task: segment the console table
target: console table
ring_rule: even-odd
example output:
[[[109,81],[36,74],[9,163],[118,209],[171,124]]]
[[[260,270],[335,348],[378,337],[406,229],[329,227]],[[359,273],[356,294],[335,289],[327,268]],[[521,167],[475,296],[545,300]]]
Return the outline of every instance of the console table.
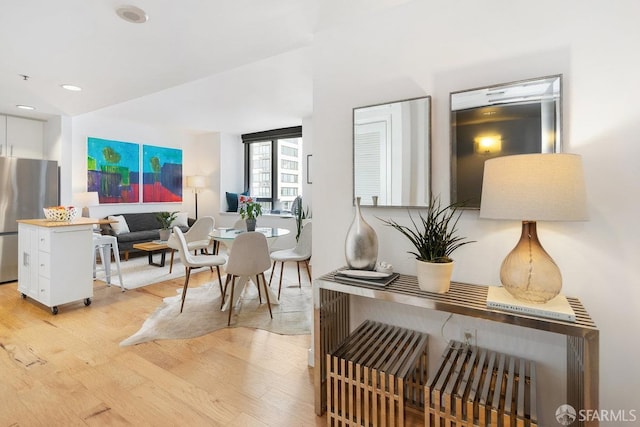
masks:
[[[349,335],[352,329],[350,323],[350,295],[398,303],[433,310],[462,315],[565,335],[567,340],[567,402],[578,411],[582,409],[598,409],[599,369],[599,332],[595,324],[578,299],[570,297],[567,298],[576,315],[576,321],[572,322],[536,317],[490,309],[486,307],[487,286],[474,285],[459,283],[451,283],[450,291],[445,294],[428,293],[420,290],[415,276],[402,275],[389,285],[385,287],[339,283],[335,278],[337,270],[314,279],[314,376],[315,410],[318,415],[322,415],[326,409],[326,379],[327,375],[326,354],[335,351],[338,347]],[[575,425],[597,426],[599,422],[581,423],[577,419]]]

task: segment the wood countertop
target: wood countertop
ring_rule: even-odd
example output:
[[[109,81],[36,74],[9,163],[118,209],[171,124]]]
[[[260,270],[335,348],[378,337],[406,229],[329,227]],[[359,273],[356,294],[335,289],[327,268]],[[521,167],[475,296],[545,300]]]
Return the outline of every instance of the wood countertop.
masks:
[[[87,225],[104,224],[116,222],[111,220],[81,217],[80,217],[70,221],[51,221],[47,219],[25,219],[17,220],[18,223],[33,225],[43,227],[67,227],[72,226]]]

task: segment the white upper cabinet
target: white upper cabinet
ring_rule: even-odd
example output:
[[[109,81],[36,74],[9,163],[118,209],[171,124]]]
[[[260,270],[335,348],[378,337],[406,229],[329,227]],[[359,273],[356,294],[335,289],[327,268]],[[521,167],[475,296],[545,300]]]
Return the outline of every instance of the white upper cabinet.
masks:
[[[0,115],[0,156],[40,159],[43,159],[44,143],[44,121],[18,117]]]

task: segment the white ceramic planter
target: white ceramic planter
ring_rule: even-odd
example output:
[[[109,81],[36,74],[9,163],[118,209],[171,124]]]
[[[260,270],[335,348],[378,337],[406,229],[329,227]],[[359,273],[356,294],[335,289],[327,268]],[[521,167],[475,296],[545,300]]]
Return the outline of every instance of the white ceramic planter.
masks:
[[[160,229],[159,234],[159,239],[163,241],[167,241],[169,238],[171,234],[171,230],[169,229]]]
[[[454,262],[446,263],[433,263],[416,260],[416,267],[418,283],[421,290],[436,293],[444,293],[448,292],[450,285]]]

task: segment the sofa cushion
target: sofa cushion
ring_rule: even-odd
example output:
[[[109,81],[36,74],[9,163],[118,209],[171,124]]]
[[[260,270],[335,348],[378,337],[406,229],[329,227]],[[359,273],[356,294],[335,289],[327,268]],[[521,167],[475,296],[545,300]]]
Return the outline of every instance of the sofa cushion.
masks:
[[[149,230],[156,230],[161,228],[158,220],[156,216],[157,212],[151,212],[149,213],[132,213],[122,214],[125,218],[129,227],[130,232],[144,231]]]
[[[172,222],[171,226],[187,227],[189,226],[188,221],[188,212],[178,212],[176,215],[176,219]]]
[[[118,242],[124,243],[129,242],[138,243],[151,241],[159,239],[159,228],[154,230],[146,230],[127,233],[118,235]]]
[[[118,235],[124,233],[128,233],[131,231],[130,230],[127,223],[125,219],[122,215],[117,215],[119,216],[108,216],[107,219],[111,221],[117,221],[110,224],[112,228],[116,235]]]

